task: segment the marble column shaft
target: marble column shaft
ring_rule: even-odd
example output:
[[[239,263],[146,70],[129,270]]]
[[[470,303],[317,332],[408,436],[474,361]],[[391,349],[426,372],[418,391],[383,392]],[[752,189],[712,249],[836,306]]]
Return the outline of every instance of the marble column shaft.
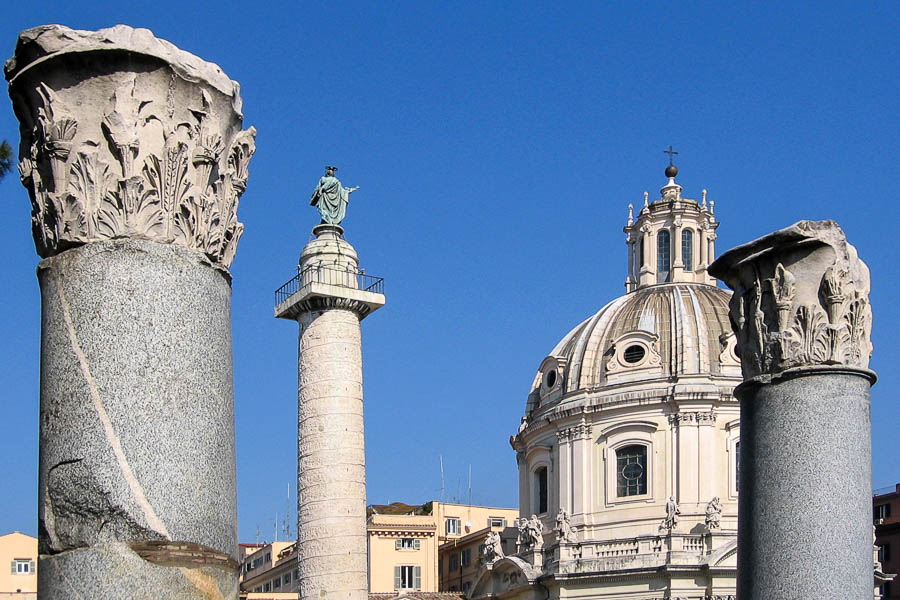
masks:
[[[307,312],[300,315],[298,410],[298,554],[301,598],[329,597],[344,600],[363,600],[367,593],[365,456],[363,412],[361,337],[359,316],[353,310],[335,309]]]
[[[730,313],[745,380],[735,391],[741,405],[741,427],[738,547],[738,596],[743,600],[857,599],[871,597],[873,586],[871,492],[870,389],[876,377],[867,367],[871,351],[871,310],[868,303],[869,271],[834,221],[802,222],[731,250],[710,266],[710,274],[725,281],[734,291]]]
[[[242,131],[238,87],[217,68],[142,30],[123,26],[97,31],[77,31],[54,25],[23,31],[5,73],[21,133],[19,172],[32,202],[32,222],[42,300],[39,479],[38,598],[237,598],[238,588],[236,489],[229,267],[243,228],[236,216],[239,197],[246,187],[248,163],[255,148],[253,129]]]

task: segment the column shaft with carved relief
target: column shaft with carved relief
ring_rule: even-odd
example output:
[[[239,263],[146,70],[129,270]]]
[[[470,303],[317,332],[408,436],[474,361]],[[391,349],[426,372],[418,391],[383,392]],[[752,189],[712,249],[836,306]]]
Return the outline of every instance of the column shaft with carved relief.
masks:
[[[254,129],[242,131],[238,87],[217,67],[154,37],[150,31],[121,26],[93,32],[48,26],[23,31],[5,73],[21,133],[19,172],[31,198],[34,241],[42,260],[37,269],[42,296],[39,482],[39,598],[237,598],[236,493],[229,268],[243,227],[237,220],[237,201],[246,187],[248,162],[254,150]]]
[[[300,599],[366,600],[368,591],[366,513],[365,452],[361,338],[360,320],[384,304],[384,296],[361,279],[356,252],[343,238],[343,230],[339,225],[321,224],[313,229],[314,239],[305,246],[301,254],[299,269],[293,293],[285,296],[275,309],[275,317],[296,320],[299,324],[298,376],[298,562]]]
[[[735,391],[741,405],[741,431],[739,499],[738,593],[741,600],[829,598],[846,600],[871,597],[873,586],[871,504],[870,390],[876,376],[867,368],[871,351],[871,309],[868,302],[870,283],[868,270],[835,222],[804,221],[727,252],[709,268],[712,275],[725,281],[734,291],[730,312],[745,380]]]

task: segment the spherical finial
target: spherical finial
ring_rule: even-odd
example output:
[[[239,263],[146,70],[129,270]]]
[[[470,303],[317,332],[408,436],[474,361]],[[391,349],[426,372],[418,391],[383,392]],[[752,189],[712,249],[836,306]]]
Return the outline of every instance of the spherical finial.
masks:
[[[667,178],[672,178],[676,177],[678,173],[678,169],[674,164],[670,164],[665,170],[665,174]]]

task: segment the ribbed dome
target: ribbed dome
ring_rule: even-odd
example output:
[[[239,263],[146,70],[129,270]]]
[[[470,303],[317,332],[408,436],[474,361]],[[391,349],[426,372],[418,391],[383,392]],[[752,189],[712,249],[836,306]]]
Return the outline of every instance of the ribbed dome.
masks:
[[[672,283],[644,287],[614,300],[576,327],[559,342],[542,366],[534,382],[532,393],[540,391],[542,384],[549,390],[557,378],[561,379],[559,386],[562,394],[613,384],[618,380],[628,382],[702,374],[739,376],[739,364],[733,353],[733,337],[728,316],[728,303],[732,293],[708,284],[688,283]],[[546,376],[551,369],[558,372],[552,375]]]

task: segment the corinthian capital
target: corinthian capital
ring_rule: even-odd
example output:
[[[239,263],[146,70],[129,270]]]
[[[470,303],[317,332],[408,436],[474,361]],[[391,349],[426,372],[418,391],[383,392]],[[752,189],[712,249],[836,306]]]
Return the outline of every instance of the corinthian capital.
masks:
[[[149,30],[118,26],[97,31],[80,31],[52,24],[21,32],[14,57],[6,63],[5,74],[21,133],[19,172],[31,198],[33,231],[37,253],[44,258],[83,244],[118,238],[138,238],[181,245],[197,250],[227,269],[231,263],[244,226],[237,219],[238,200],[246,187],[249,161],[255,149],[255,129],[241,130],[242,114],[238,83],[230,80],[220,68],[153,36]]]
[[[775,374],[793,367],[821,365],[841,365],[867,369],[872,349],[870,341],[872,318],[869,302],[870,280],[868,267],[859,259],[855,248],[848,243],[841,228],[834,221],[802,221],[727,252],[710,266],[709,273],[725,282],[734,292],[731,302],[730,316],[745,379],[764,374]]]

